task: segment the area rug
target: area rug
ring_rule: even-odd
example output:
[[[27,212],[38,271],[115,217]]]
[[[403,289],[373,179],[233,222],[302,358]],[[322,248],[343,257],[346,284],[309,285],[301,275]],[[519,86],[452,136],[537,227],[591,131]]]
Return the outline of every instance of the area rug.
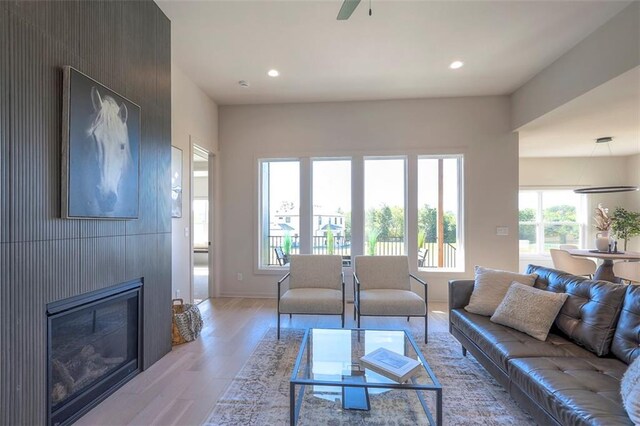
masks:
[[[289,381],[303,335],[305,330],[283,329],[279,342],[276,337],[276,329],[270,329],[259,343],[255,351],[216,404],[205,424],[210,425],[289,425]],[[462,356],[459,344],[449,333],[430,333],[428,345],[421,343],[421,336],[414,336],[427,360],[443,387],[443,417],[445,425],[535,425],[534,421],[512,400],[508,394],[484,369],[471,355]],[[340,404],[315,397],[308,392],[301,407],[298,425],[406,425],[427,424],[426,418],[414,391],[395,390],[378,395],[371,395],[371,411],[342,410]],[[434,404],[429,392],[425,394],[428,404],[433,409]]]

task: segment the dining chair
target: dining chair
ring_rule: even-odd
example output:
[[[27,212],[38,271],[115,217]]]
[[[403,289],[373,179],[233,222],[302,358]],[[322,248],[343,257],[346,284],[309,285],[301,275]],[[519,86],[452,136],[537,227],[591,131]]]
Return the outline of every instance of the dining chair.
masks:
[[[560,246],[559,244],[559,249],[562,250],[567,250],[578,249],[580,248],[576,245],[572,244],[561,244]]]
[[[409,318],[413,316],[424,317],[425,325],[425,343],[427,343],[428,335],[427,283],[409,272],[409,262],[407,256],[356,256],[354,272],[354,321],[357,316],[357,325],[360,329],[360,316],[400,316]],[[420,284],[423,290],[422,296],[413,290],[411,278]]]
[[[631,284],[640,284],[640,262],[631,262],[623,261],[614,263],[613,268],[614,275],[618,278],[627,281]]]
[[[597,265],[593,260],[586,258],[573,257],[567,250],[550,249],[550,252],[555,269],[556,269],[580,276],[586,276],[592,278],[596,270]]]
[[[344,310],[345,300],[344,277],[342,269],[342,255],[291,255],[289,259],[289,272],[282,277],[277,283],[277,338],[280,339],[280,314],[290,314],[317,315],[340,315],[342,320],[341,326],[344,327]],[[284,282],[287,287],[283,288]]]

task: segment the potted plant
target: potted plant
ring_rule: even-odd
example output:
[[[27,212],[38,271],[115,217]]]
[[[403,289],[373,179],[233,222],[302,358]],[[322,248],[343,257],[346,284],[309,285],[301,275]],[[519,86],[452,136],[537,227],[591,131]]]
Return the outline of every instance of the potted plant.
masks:
[[[334,236],[332,231],[329,226],[329,228],[326,233],[326,242],[327,254],[332,255],[334,254],[335,250],[335,241]]]
[[[621,207],[616,207],[612,218],[611,228],[616,238],[624,239],[624,250],[627,251],[627,244],[630,238],[640,235],[640,213],[629,211]]]
[[[367,250],[367,254],[371,256],[376,255],[376,247],[380,233],[380,231],[374,228],[370,230],[367,237],[368,243]]]
[[[425,230],[421,229],[418,233],[418,249],[420,249],[424,247],[426,237],[426,233]]]
[[[594,224],[595,228],[599,231],[596,235],[596,246],[597,250],[603,252],[608,250],[610,242],[610,238],[609,233],[611,226],[612,222],[612,218],[608,215],[609,210],[600,203],[595,210],[594,220]]]
[[[291,252],[292,245],[292,241],[291,236],[289,232],[286,232],[284,236],[283,243],[283,252],[288,258]]]

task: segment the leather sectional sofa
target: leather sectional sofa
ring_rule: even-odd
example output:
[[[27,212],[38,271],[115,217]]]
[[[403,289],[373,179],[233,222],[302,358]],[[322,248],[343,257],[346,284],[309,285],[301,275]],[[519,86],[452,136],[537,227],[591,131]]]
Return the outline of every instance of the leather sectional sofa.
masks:
[[[506,388],[514,399],[541,425],[633,425],[622,405],[620,394],[620,381],[629,364],[640,355],[640,286],[628,286],[601,281],[590,280],[545,267],[529,265],[526,273],[538,274],[535,287],[549,291],[568,293],[568,298],[556,319],[547,340],[543,342],[510,328],[491,322],[488,317],[470,313],[462,309],[468,304],[474,285],[474,280],[454,280],[449,283],[450,331],[462,344],[464,355],[468,351]]]

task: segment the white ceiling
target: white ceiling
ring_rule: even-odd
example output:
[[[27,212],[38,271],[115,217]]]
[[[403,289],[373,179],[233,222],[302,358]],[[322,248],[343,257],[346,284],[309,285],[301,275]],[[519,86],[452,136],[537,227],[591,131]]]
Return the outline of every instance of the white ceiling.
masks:
[[[606,144],[595,144],[595,139],[608,136],[614,137],[614,141],[608,144],[614,156],[624,156],[640,153],[640,66],[611,80],[524,126],[519,132],[520,150],[520,157],[549,157],[610,156]]]
[[[179,67],[220,105],[240,104],[416,98],[510,94],[528,80],[625,7],[630,1],[396,1],[372,0],[373,16],[368,17],[368,2],[363,0],[348,21],[335,20],[342,0],[310,1],[175,1],[158,0],[158,4],[172,21],[172,53]],[[456,71],[448,70],[448,64],[457,59],[464,61],[466,66]],[[281,76],[274,79],[265,74],[271,68],[279,69]],[[244,89],[239,87],[238,80],[248,80],[251,87]]]

